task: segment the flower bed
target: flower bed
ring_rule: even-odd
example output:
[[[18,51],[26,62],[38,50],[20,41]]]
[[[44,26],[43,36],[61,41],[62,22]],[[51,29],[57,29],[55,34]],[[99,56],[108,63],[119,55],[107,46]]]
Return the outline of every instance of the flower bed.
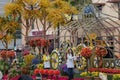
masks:
[[[105,73],[114,74],[120,74],[120,69],[115,69],[103,68],[90,68],[89,71],[92,72],[97,72],[97,71]]]

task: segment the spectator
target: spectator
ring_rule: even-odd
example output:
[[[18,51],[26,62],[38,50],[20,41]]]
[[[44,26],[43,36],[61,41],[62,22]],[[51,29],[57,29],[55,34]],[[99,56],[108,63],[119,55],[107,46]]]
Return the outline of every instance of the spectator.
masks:
[[[74,70],[74,61],[75,57],[71,48],[70,49],[69,48],[66,56],[67,60],[67,64],[66,62],[68,70],[68,74],[69,80],[72,80],[74,77],[73,68]]]
[[[44,69],[50,69],[50,57],[48,52],[46,51],[44,55],[43,54],[43,59]]]

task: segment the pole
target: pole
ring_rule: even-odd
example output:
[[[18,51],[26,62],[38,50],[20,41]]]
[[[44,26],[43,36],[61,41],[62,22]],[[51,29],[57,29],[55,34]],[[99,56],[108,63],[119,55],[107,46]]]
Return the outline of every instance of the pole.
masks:
[[[57,37],[58,43],[58,48],[59,50],[60,42],[60,37],[59,39],[60,33],[60,29],[59,31],[60,28],[58,23],[57,32],[58,39]]]
[[[120,1],[118,4],[118,18],[120,21]]]

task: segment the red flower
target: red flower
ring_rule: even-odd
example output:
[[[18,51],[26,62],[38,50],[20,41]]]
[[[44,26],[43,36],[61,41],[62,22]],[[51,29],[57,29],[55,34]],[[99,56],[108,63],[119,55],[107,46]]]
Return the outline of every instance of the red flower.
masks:
[[[39,69],[35,69],[34,72],[35,75],[39,73]]]
[[[53,75],[53,71],[55,70],[49,70],[48,73],[49,75]]]
[[[82,48],[81,53],[82,56],[86,58],[89,58],[92,54],[92,50],[91,52],[90,48],[85,47],[87,48]]]
[[[43,73],[43,69],[40,69],[39,71],[42,75]]]
[[[97,47],[96,49],[96,53],[95,51],[96,55],[99,55],[97,56],[102,57],[106,55],[107,54],[107,50],[105,48],[101,47]]]
[[[59,70],[55,70],[53,71],[54,75],[59,75],[60,73],[60,71]]]
[[[8,58],[14,58],[15,56],[15,52],[13,51],[7,51],[6,55],[7,55]]]
[[[0,54],[2,58],[6,58],[7,56],[6,55],[7,51],[4,50],[0,52],[2,53]]]

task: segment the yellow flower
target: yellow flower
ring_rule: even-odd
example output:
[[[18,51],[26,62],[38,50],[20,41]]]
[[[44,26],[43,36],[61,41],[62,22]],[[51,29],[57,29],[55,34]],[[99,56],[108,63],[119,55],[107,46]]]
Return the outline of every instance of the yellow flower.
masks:
[[[38,64],[37,67],[39,69],[43,69],[43,64]]]

